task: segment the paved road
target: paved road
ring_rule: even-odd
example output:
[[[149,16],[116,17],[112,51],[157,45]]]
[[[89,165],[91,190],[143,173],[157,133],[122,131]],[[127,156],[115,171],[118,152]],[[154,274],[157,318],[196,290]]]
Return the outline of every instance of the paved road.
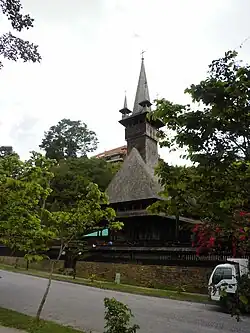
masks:
[[[62,282],[54,281],[46,304],[43,313],[43,318],[50,319],[61,323],[88,330],[94,333],[102,333],[104,324],[103,318],[104,310],[103,301],[104,297],[113,297],[129,305],[136,317],[136,321],[141,327],[140,333],[227,333],[231,332],[250,333],[250,318],[243,318],[242,322],[238,323],[228,315],[220,312],[215,308],[208,305],[177,301],[144,296],[133,295],[110,291],[99,290],[99,289]],[[44,279],[10,272],[0,271],[0,306],[16,310],[27,314],[34,315],[40,299],[43,293],[47,281]]]

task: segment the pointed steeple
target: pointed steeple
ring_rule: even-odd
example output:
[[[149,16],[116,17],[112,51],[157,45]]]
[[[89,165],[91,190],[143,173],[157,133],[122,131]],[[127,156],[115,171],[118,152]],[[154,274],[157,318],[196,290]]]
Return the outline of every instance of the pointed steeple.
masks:
[[[137,87],[136,95],[134,105],[133,111],[133,115],[141,113],[145,110],[145,107],[147,107],[147,111],[150,111],[151,104],[150,100],[148,87],[147,82],[146,73],[145,69],[143,53],[142,52],[141,66],[138,84]]]
[[[122,119],[118,122],[125,127],[125,138],[127,142],[127,151],[129,155],[133,148],[137,149],[142,158],[149,168],[152,170],[154,169],[158,162],[158,146],[157,148],[158,138],[157,133],[159,129],[165,125],[159,120],[151,119],[147,117],[148,114],[151,110],[151,106],[148,89],[146,76],[144,62],[144,58],[142,57],[141,67],[134,107],[132,114],[128,114],[127,101],[125,96],[124,107],[120,112],[122,113]]]
[[[128,109],[127,104],[127,99],[126,94],[125,92],[124,104],[123,108],[120,110],[119,111],[121,114],[122,112],[122,118],[123,118],[130,114],[131,112],[132,111]]]

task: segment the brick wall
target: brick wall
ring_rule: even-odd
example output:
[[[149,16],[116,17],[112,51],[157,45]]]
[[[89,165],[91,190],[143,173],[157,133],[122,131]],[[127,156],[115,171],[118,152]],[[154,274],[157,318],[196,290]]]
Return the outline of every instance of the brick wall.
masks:
[[[116,272],[121,274],[121,283],[130,284],[147,287],[169,289],[184,288],[186,291],[200,293],[207,293],[207,289],[208,275],[211,275],[212,268],[196,267],[169,266],[147,265],[125,264],[104,263],[91,262],[84,262],[82,261],[77,263],[76,269],[78,277],[88,278],[94,274],[96,280],[114,281]],[[39,270],[48,271],[49,269],[49,261],[45,260],[45,261],[30,264],[30,268]],[[11,265],[15,265],[16,258],[12,257],[0,257],[0,263]],[[22,258],[18,258],[18,266],[24,268],[26,267],[26,261]],[[63,267],[63,261],[60,261],[56,267],[56,271]]]

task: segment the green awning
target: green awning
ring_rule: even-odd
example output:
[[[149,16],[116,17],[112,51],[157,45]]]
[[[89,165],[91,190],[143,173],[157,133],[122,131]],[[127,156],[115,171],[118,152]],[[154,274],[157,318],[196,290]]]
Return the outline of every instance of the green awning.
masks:
[[[105,229],[98,231],[85,235],[85,237],[96,237],[100,236],[98,237],[104,236],[108,236],[108,229]]]

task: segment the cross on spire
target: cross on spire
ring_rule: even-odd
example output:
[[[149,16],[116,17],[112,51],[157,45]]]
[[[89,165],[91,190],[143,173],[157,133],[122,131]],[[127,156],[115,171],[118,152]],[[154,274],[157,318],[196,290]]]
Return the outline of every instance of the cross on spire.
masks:
[[[143,61],[144,59],[144,53],[147,51],[143,50],[142,50],[141,54],[142,58]]]

